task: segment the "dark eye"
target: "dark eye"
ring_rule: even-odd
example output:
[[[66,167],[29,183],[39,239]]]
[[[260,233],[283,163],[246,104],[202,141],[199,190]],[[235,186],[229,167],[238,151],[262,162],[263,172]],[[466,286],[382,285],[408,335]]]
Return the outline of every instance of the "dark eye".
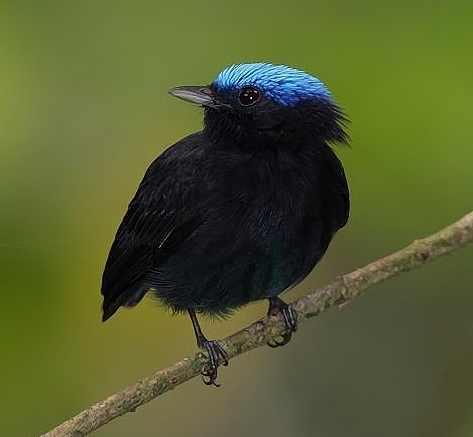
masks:
[[[243,106],[250,106],[254,104],[259,101],[260,97],[260,93],[258,89],[254,87],[248,86],[242,89],[239,93],[237,98],[238,98],[239,103]]]

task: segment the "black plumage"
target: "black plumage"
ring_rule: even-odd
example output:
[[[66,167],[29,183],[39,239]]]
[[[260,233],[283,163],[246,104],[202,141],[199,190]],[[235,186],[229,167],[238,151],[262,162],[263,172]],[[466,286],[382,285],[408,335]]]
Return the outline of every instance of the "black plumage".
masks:
[[[216,383],[218,361],[226,363],[226,354],[219,344],[204,337],[197,322],[196,313],[224,315],[252,301],[269,298],[269,314],[283,313],[287,329],[281,340],[271,344],[277,346],[287,343],[297,328],[296,315],[277,295],[303,279],[323,256],[335,232],[346,224],[349,212],[349,193],[342,165],[328,143],[347,141],[342,125],[345,120],[339,108],[319,81],[305,73],[287,67],[264,64],[244,64],[227,68],[209,87],[179,87],[170,91],[174,95],[204,106],[204,129],[185,138],[169,148],[150,165],[119,227],[104,270],[102,285],[104,321],[113,315],[120,306],[135,306],[149,290],[176,312],[189,311],[199,346],[209,353],[209,362],[203,372],[204,383]],[[279,94],[272,87],[272,79],[278,80]]]

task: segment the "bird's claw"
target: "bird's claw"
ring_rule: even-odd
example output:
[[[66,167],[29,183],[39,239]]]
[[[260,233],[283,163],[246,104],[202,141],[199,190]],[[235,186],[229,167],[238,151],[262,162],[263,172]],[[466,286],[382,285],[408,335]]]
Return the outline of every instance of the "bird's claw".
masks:
[[[298,328],[297,315],[295,311],[292,307],[288,305],[280,298],[276,297],[277,298],[270,298],[269,301],[268,316],[274,316],[282,313],[285,325],[285,330],[278,338],[270,340],[267,344],[270,347],[274,348],[286,345],[292,338],[292,334],[296,332]]]
[[[219,364],[226,366],[228,365],[228,356],[226,352],[223,348],[217,341],[209,340],[205,340],[199,345],[201,349],[205,350],[208,356],[208,362],[203,368],[201,374],[204,384],[209,385],[213,385],[219,388],[220,384],[215,383],[218,375],[218,368]]]

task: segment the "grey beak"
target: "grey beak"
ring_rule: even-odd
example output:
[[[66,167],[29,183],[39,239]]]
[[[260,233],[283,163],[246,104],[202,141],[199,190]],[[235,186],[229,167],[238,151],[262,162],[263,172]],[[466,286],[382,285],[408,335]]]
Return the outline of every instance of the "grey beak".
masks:
[[[212,90],[207,86],[180,86],[172,88],[169,92],[172,95],[183,100],[203,106],[207,106],[214,107],[218,105],[214,98]]]

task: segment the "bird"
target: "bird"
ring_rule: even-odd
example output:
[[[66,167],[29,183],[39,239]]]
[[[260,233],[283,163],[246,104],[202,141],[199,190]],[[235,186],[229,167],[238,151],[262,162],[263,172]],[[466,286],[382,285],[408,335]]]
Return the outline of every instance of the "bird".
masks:
[[[349,190],[343,167],[333,150],[333,144],[349,144],[346,128],[348,119],[323,82],[304,71],[284,65],[261,62],[232,64],[222,70],[208,86],[178,86],[168,91],[171,95],[203,107],[203,129],[187,136],[168,148],[150,164],[118,228],[105,265],[102,279],[103,321],[107,320],[121,307],[135,307],[148,292],[174,313],[189,313],[198,346],[207,357],[201,373],[204,384],[217,386],[218,366],[228,364],[228,355],[218,340],[209,340],[202,331],[197,315],[226,317],[250,302],[268,299],[268,316],[281,316],[286,328],[279,338],[268,343],[272,347],[282,346],[289,342],[297,328],[297,313],[279,295],[304,279],[324,255],[335,233],[347,223],[350,209]]]

